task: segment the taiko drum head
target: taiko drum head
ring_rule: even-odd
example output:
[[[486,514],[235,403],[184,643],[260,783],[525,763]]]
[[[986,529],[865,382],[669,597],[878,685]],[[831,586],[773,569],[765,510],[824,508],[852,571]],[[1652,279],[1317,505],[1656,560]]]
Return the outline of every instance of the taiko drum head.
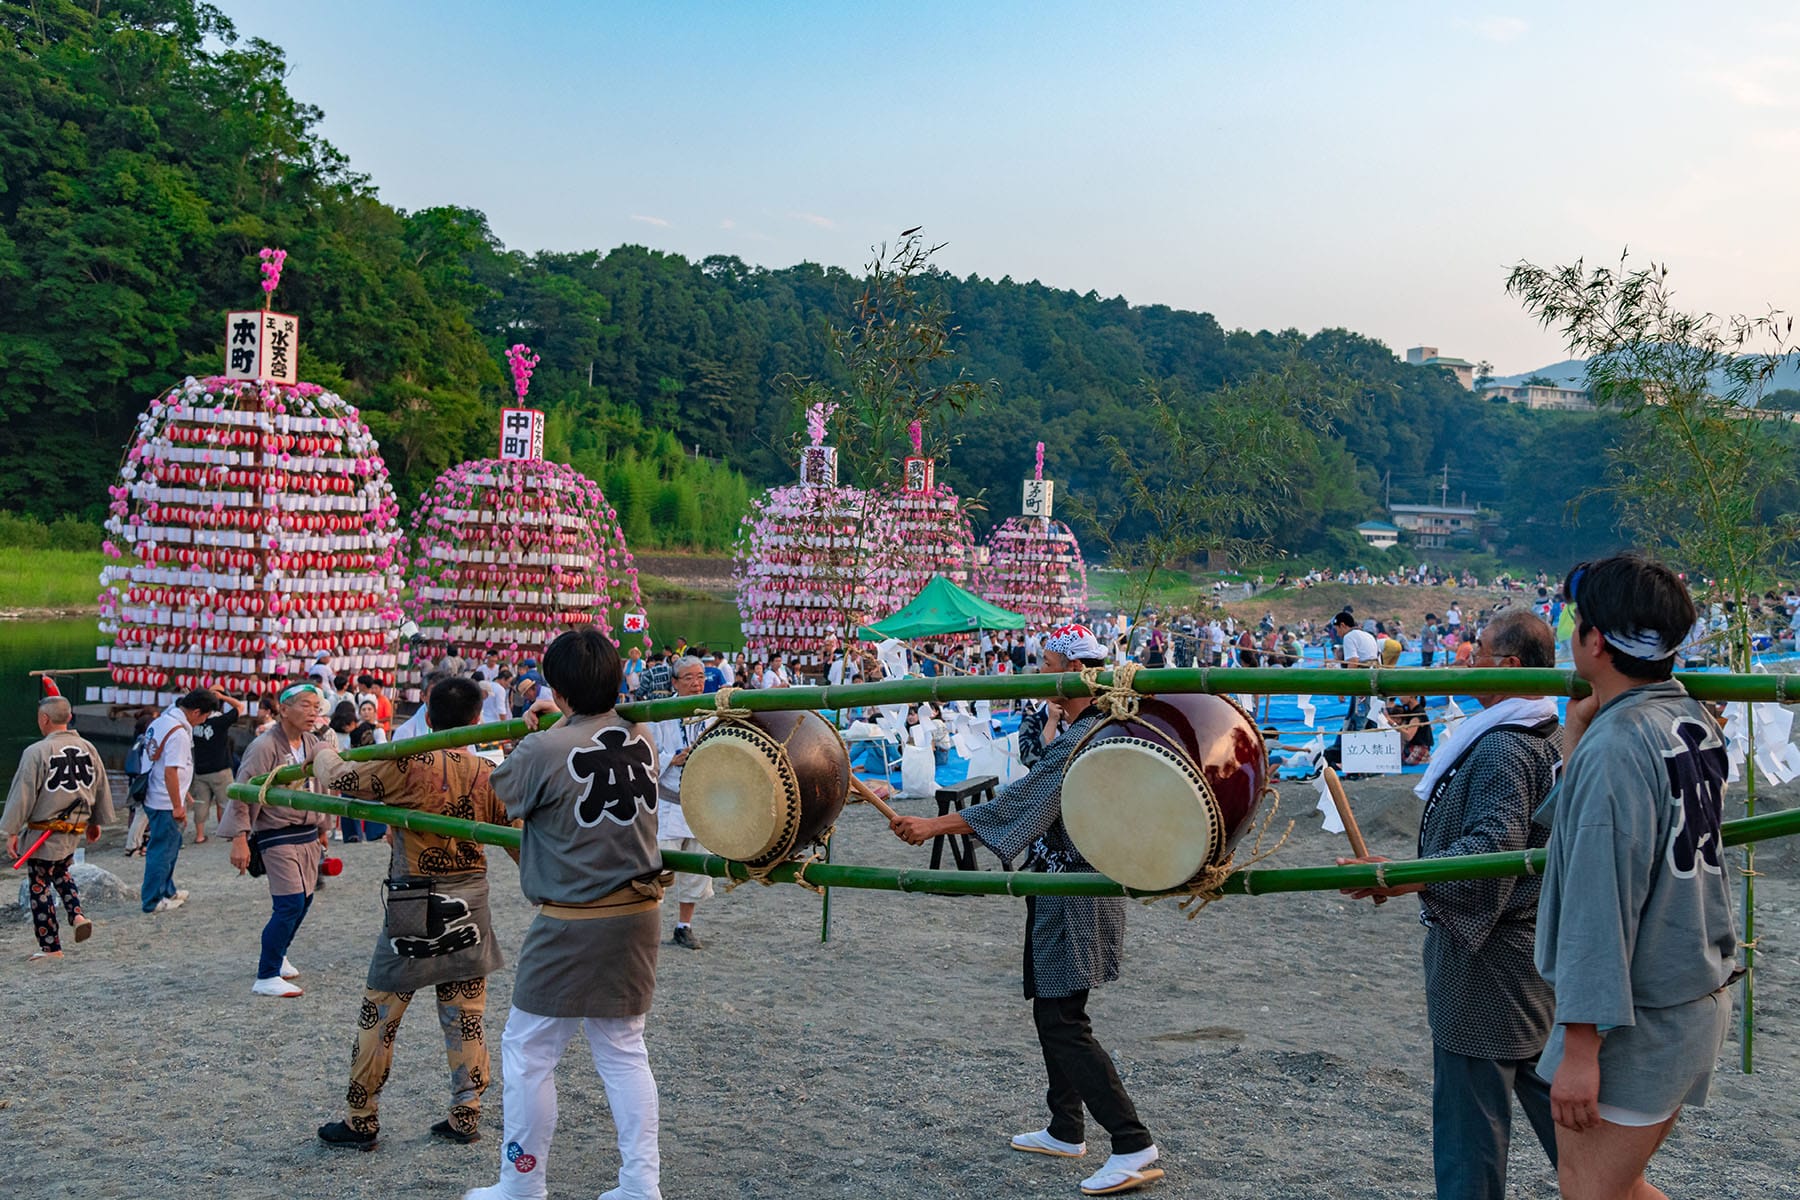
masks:
[[[694,744],[681,774],[680,799],[685,819],[698,840],[713,854],[759,866],[777,863],[821,836],[842,810],[849,790],[849,760],[837,732],[812,712],[770,712],[714,725]]]
[[[1096,727],[1067,766],[1062,787],[1062,816],[1071,840],[1096,870],[1130,887],[1153,890],[1178,887],[1208,868],[1226,862],[1233,846],[1253,822],[1266,786],[1269,766],[1260,732],[1241,708],[1221,697],[1185,694],[1142,698],[1137,717]]]

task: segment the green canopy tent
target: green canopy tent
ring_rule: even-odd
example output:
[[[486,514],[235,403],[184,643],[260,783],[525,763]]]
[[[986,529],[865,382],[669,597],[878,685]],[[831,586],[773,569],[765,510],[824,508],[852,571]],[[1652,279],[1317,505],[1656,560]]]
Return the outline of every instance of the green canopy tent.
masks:
[[[904,640],[987,630],[1022,630],[1027,622],[1021,614],[1003,609],[980,598],[940,575],[935,575],[922,589],[916,598],[886,619],[861,629],[858,635],[862,641],[878,642],[891,638]]]

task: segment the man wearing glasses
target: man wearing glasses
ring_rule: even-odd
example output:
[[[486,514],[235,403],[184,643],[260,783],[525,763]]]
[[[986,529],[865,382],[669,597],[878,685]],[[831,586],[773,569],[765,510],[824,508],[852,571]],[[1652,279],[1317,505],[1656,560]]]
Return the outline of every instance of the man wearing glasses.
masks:
[[[1409,893],[1419,894],[1428,1016],[1433,1038],[1433,1149],[1437,1196],[1462,1200],[1504,1200],[1514,1095],[1553,1165],[1558,1161],[1549,1086],[1535,1069],[1551,1027],[1553,996],[1533,964],[1540,879],[1512,877],[1351,890],[1349,896],[1382,900]],[[1481,708],[1440,741],[1415,792],[1424,803],[1418,845],[1420,858],[1526,850],[1545,845],[1550,833],[1532,815],[1551,790],[1563,760],[1556,702],[1548,697],[1484,696]],[[1475,643],[1476,667],[1552,667],[1556,653],[1551,628],[1528,610],[1506,612],[1488,623]],[[1339,863],[1388,861],[1374,856]]]

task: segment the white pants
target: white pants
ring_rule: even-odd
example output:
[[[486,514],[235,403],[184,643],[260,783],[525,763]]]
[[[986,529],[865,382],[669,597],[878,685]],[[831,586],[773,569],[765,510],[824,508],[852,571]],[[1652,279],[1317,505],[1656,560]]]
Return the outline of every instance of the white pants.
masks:
[[[659,1200],[658,1096],[644,1041],[645,1015],[623,1018],[556,1018],[533,1014],[512,1007],[502,1039],[504,1132],[498,1185],[469,1192],[466,1197],[482,1200],[539,1200],[547,1194],[548,1159],[559,1113],[553,1071],[577,1029],[585,1033],[616,1124],[621,1163],[618,1188],[604,1195],[617,1200]]]

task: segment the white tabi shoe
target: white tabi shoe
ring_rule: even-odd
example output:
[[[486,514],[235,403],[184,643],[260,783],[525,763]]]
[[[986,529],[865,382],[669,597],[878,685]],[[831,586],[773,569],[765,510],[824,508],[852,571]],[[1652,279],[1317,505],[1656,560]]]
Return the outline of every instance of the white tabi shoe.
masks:
[[[300,973],[284,955],[279,973],[280,978],[286,980],[294,979],[299,977]]]
[[[1100,1169],[1081,1183],[1080,1190],[1084,1195],[1109,1195],[1129,1191],[1162,1178],[1165,1171],[1152,1165],[1159,1157],[1159,1152],[1154,1145],[1138,1152],[1112,1155]]]
[[[1017,1135],[1011,1139],[1010,1146],[1014,1150],[1060,1157],[1082,1157],[1086,1151],[1086,1142],[1070,1143],[1055,1138],[1046,1129]]]
[[[173,898],[179,903],[185,903],[189,898],[190,894],[188,890],[177,888]]]
[[[281,998],[291,998],[303,995],[302,989],[279,977],[256,980],[252,989],[254,995]]]
[[[183,900],[171,897],[165,897],[157,902],[152,911],[156,913],[171,911],[182,906]]]

